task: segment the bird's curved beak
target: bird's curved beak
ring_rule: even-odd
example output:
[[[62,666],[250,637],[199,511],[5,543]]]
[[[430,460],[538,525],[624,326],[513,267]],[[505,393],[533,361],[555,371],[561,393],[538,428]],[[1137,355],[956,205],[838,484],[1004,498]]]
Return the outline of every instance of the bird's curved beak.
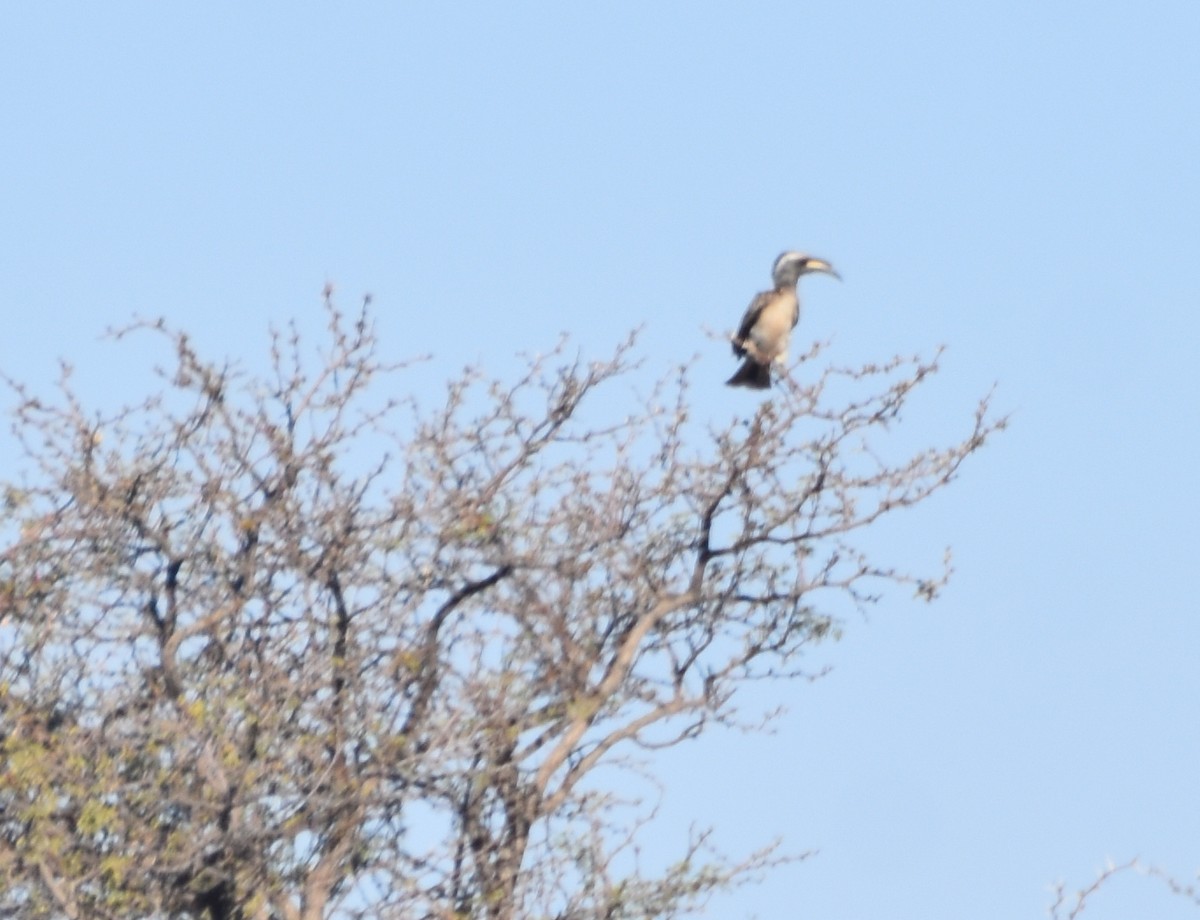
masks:
[[[841,281],[842,279],[841,275],[834,269],[832,265],[824,260],[816,258],[809,258],[805,265],[805,272],[818,272],[827,274]]]

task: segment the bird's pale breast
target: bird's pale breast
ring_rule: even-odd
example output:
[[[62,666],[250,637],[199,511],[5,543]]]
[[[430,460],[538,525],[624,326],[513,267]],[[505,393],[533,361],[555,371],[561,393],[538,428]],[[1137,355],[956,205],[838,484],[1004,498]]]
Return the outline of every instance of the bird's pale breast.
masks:
[[[798,305],[794,291],[783,291],[763,308],[750,334],[762,359],[772,360],[787,350],[791,332],[796,320]]]

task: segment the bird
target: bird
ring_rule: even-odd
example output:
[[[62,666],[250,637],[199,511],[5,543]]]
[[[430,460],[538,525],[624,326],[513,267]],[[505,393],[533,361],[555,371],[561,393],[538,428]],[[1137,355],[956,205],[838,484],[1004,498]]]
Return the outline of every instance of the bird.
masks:
[[[744,361],[726,384],[730,386],[743,386],[756,389],[768,389],[771,385],[771,366],[773,362],[785,363],[792,330],[798,322],[800,311],[796,288],[799,277],[810,272],[824,273],[842,279],[829,262],[797,251],[785,251],[776,258],[772,269],[773,289],[756,294],[746,310],[732,343],[733,353]]]

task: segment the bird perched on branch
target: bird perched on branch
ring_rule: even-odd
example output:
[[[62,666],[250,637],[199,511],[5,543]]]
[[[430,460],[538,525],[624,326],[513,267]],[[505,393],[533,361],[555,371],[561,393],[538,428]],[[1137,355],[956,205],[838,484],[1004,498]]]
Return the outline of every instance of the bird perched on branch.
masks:
[[[821,272],[840,279],[839,275],[827,261],[798,252],[786,251],[777,258],[772,269],[773,289],[756,295],[747,309],[732,343],[734,353],[744,361],[726,385],[765,389],[771,386],[771,366],[773,362],[785,363],[791,334],[799,318],[799,304],[796,287],[799,276],[812,272]]]

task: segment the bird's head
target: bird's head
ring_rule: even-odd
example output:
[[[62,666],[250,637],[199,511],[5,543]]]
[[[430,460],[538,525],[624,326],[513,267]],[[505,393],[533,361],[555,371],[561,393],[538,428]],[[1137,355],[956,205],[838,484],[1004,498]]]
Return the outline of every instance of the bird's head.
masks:
[[[781,254],[776,260],[773,266],[772,273],[773,280],[776,287],[781,287],[795,284],[801,275],[813,272],[827,273],[841,281],[841,277],[828,261],[799,252],[788,251]]]

